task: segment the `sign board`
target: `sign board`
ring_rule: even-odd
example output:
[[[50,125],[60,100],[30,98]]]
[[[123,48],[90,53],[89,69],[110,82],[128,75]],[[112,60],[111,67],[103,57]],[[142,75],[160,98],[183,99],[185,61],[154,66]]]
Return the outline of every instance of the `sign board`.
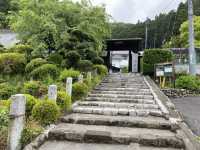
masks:
[[[156,64],[155,67],[155,73],[156,77],[173,77],[174,74],[174,70],[173,63],[159,63],[161,64]]]

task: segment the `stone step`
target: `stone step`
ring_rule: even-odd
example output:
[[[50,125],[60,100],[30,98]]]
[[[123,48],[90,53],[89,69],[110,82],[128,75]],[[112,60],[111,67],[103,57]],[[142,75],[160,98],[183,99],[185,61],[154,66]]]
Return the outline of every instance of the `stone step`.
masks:
[[[168,148],[164,148],[158,147],[160,148],[155,147],[151,147],[141,146],[138,144],[132,143],[134,144],[126,145],[120,145],[118,144],[114,145],[106,144],[88,143],[82,143],[66,141],[47,141],[38,149],[41,150],[180,150],[182,149]]]
[[[135,116],[144,117],[154,116],[157,117],[163,117],[163,113],[159,110],[145,109],[137,109],[129,108],[131,109],[123,108],[113,108],[105,107],[101,107],[89,106],[91,107],[83,106],[76,106],[72,108],[72,111],[75,113],[92,114],[104,115],[113,116],[121,115],[122,116],[132,116],[137,117]]]
[[[110,97],[112,98],[98,97],[88,97],[84,99],[87,101],[96,101],[109,102],[124,103],[134,103],[149,104],[156,104],[155,100],[151,99],[135,99],[121,98],[114,98]]]
[[[146,86],[142,86],[128,85],[99,85],[96,87],[102,88],[106,87],[107,88],[121,88],[119,87],[124,88],[135,88],[142,89],[140,88],[147,89],[150,87]]]
[[[153,100],[154,99],[153,95],[138,95],[140,94],[136,95],[129,95],[117,94],[119,95],[115,94],[89,94],[88,97],[97,97],[112,98],[120,98],[135,99],[146,99]]]
[[[134,92],[138,92],[136,91],[140,92],[138,91],[145,92],[150,92],[150,89],[148,88],[143,89],[141,88],[121,88],[117,87],[119,88],[113,88],[103,87],[99,88],[101,87],[95,87],[94,90],[105,91],[119,91]]]
[[[169,130],[174,131],[178,129],[180,128],[175,124],[173,124],[169,121],[162,118],[154,117],[147,117],[149,118],[144,117],[140,117],[122,116],[114,116],[116,117],[110,116],[99,115],[85,114],[72,114],[61,118],[61,122],[66,123],[78,124],[93,125],[115,126],[121,127],[140,128],[158,129],[165,130]]]
[[[136,94],[143,95],[152,95],[150,91],[148,92],[139,91],[133,92],[119,91],[106,91],[94,90],[90,93],[95,94],[113,94],[122,95],[120,94],[129,95],[138,95]]]
[[[74,141],[84,143],[96,143],[117,144],[123,144],[138,143],[145,146],[163,147],[180,148],[184,148],[184,145],[185,146],[183,141],[176,137],[176,134],[170,131],[166,130],[151,129],[139,128],[134,128],[107,126],[86,125],[76,124],[71,124],[61,123],[49,132],[49,137],[48,135],[49,140],[65,141]]]
[[[119,103],[109,102],[93,101],[78,101],[80,102],[77,102],[73,105],[85,106],[89,106],[104,107],[119,108],[125,108],[129,109],[127,108],[143,109],[159,109],[159,106],[155,104],[146,104],[130,103]]]

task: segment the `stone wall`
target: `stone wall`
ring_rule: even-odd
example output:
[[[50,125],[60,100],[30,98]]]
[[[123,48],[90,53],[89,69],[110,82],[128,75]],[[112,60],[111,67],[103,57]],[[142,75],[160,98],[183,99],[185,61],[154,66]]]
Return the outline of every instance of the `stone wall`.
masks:
[[[199,96],[200,94],[200,90],[192,90],[180,89],[176,89],[170,88],[168,89],[162,89],[163,93],[167,96],[171,98],[188,97],[186,96]]]

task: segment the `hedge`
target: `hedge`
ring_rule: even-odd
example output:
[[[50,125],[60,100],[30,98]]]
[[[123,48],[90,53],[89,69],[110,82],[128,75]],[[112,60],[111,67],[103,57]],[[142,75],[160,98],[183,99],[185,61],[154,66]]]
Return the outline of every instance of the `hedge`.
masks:
[[[147,75],[153,75],[154,73],[154,65],[158,63],[171,62],[173,59],[173,54],[170,50],[160,49],[148,49],[144,51],[143,64],[143,73]]]

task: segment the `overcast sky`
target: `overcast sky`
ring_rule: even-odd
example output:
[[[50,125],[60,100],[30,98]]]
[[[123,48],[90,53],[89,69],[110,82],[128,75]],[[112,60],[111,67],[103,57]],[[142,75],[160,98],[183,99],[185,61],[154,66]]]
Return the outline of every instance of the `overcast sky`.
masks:
[[[186,0],[91,0],[93,4],[98,5],[105,4],[106,6],[107,13],[111,15],[113,17],[114,21],[123,22],[136,23],[138,20],[143,21],[148,17],[150,18],[154,18],[157,14],[161,13],[168,12],[173,9],[177,9],[179,3],[184,1]]]

